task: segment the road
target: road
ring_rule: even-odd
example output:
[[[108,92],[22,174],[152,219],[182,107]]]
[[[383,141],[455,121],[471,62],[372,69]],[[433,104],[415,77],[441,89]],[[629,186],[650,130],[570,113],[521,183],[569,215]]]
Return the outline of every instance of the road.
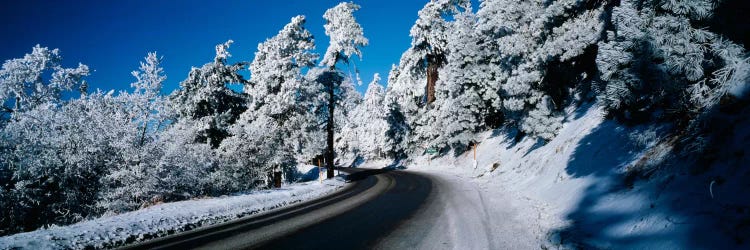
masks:
[[[354,182],[341,191],[329,196],[223,224],[194,230],[125,247],[124,249],[313,249],[364,249],[376,246],[418,212],[433,191],[432,182],[428,176],[407,171],[374,169],[346,169],[350,174],[348,178]]]

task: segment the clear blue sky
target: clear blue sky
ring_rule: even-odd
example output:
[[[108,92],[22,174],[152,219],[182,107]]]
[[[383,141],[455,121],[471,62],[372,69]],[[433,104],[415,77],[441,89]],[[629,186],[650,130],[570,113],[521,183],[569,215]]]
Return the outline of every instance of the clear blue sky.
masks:
[[[156,51],[165,58],[163,64],[168,78],[164,92],[171,93],[186,76],[192,66],[200,66],[213,60],[215,52],[214,46],[229,39],[236,41],[230,49],[234,60],[251,61],[258,43],[275,34],[295,15],[305,15],[308,21],[306,27],[314,34],[318,53],[322,55],[329,44],[324,32],[322,16],[325,10],[342,1],[331,0],[299,0],[257,1],[243,0],[221,1],[155,1],[143,0],[111,1],[89,0],[85,1],[29,0],[15,1],[3,1],[0,7],[0,60],[22,57],[36,44],[61,50],[65,66],[75,66],[79,62],[86,64],[94,71],[88,79],[91,88],[125,90],[134,79],[130,74],[149,51]],[[363,7],[355,14],[371,44],[363,50],[363,61],[355,61],[364,84],[358,88],[363,91],[375,72],[380,73],[384,80],[392,64],[398,63],[401,53],[410,46],[409,30],[417,17],[417,13],[428,0],[360,0],[355,2]]]

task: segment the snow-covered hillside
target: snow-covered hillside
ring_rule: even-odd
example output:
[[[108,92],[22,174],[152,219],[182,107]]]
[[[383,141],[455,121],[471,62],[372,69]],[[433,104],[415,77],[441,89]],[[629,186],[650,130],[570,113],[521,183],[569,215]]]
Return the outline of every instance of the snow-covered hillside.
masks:
[[[245,50],[248,43],[230,50],[233,39],[215,45],[215,57],[168,79],[182,79],[178,86],[168,83],[162,55],[150,52],[132,73],[131,88],[122,91],[89,89],[88,77],[97,71],[83,64],[68,69],[60,50],[37,45],[21,57],[5,60],[0,67],[0,236],[28,232],[54,225],[70,225],[109,214],[121,214],[164,202],[181,202],[162,206],[190,206],[193,199],[249,192],[271,187],[279,173],[287,182],[299,182],[299,164],[325,165],[329,179],[336,164],[403,167],[471,180],[475,187],[453,182],[435,184],[448,192],[485,189],[451,204],[478,204],[480,213],[514,215],[514,224],[532,223],[525,228],[505,227],[504,216],[490,226],[457,207],[449,207],[443,214],[460,210],[457,231],[477,225],[488,227],[471,231],[504,237],[507,241],[459,239],[471,248],[493,248],[504,242],[525,249],[532,240],[507,231],[526,230],[544,247],[639,248],[733,248],[747,245],[750,211],[747,159],[750,76],[749,41],[739,33],[750,25],[740,13],[747,0],[651,0],[586,1],[578,0],[423,0],[424,6],[411,17],[368,14],[359,19],[360,4],[342,1],[319,15],[294,15],[285,23],[262,23],[279,31],[246,29],[239,32],[270,34],[253,50]],[[394,47],[405,49],[382,82],[376,73],[364,96],[356,89],[362,82],[357,65],[380,64],[383,60],[367,61],[371,34],[366,28],[405,18],[416,18],[409,31],[410,43]],[[84,240],[128,240],[130,232],[99,234],[84,234]],[[193,45],[167,54],[175,60],[197,51]],[[193,219],[192,212],[168,227],[146,227],[158,233]],[[397,163],[373,162],[364,159],[395,159]],[[305,171],[304,179],[317,178],[315,171]],[[153,33],[140,33],[132,37],[152,37]],[[429,161],[426,152],[441,154]],[[396,0],[391,7],[405,7]],[[123,44],[140,44],[119,39]]]
[[[739,178],[731,178],[732,173],[720,167],[709,173],[697,174],[685,173],[686,168],[667,157],[671,148],[666,139],[659,140],[659,129],[642,127],[626,127],[604,118],[600,106],[588,104],[578,109],[568,111],[568,118],[558,136],[547,143],[528,138],[515,142],[513,132],[498,130],[482,134],[482,139],[476,150],[477,160],[475,166],[473,150],[456,154],[452,151],[428,161],[426,155],[418,156],[405,166],[409,169],[435,174],[462,188],[466,196],[449,199],[468,199],[477,196],[477,202],[464,202],[456,211],[476,210],[494,214],[488,224],[497,226],[491,230],[496,241],[511,244],[537,240],[530,246],[546,248],[662,249],[708,248],[729,249],[746,246],[747,228],[741,223],[748,220],[747,210],[726,211],[734,201],[747,202],[747,185],[741,187]],[[647,177],[633,177],[633,169],[650,163],[670,167],[671,171],[655,171]],[[736,159],[727,159],[723,165],[738,167],[738,163],[747,162],[747,155]],[[502,231],[519,225],[502,225],[510,223],[520,224],[514,233]],[[725,183],[710,182],[721,178]],[[363,166],[384,165],[380,162]],[[500,215],[512,215],[508,219]],[[477,195],[471,189],[479,190]],[[461,223],[451,225],[460,227]]]
[[[156,205],[143,209],[122,214],[85,221],[66,226],[53,226],[47,229],[41,229],[30,232],[16,234],[0,238],[0,249],[62,249],[109,248],[193,229],[199,227],[212,225],[263,212],[319,197],[334,192],[345,185],[340,179],[332,179],[320,183],[316,181],[289,185],[279,189],[255,191],[239,195],[215,198],[197,199]]]

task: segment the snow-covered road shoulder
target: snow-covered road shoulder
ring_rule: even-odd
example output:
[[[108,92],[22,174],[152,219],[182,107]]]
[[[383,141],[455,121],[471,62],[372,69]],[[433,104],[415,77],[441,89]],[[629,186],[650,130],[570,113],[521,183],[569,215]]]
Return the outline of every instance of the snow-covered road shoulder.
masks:
[[[131,212],[82,222],[67,226],[47,228],[25,233],[21,233],[0,238],[0,249],[80,249],[89,247],[102,248],[109,248],[193,229],[198,227],[212,225],[263,212],[323,196],[341,189],[345,184],[339,179],[320,182],[316,181],[289,185],[279,189],[254,191],[246,194],[224,197],[192,200],[161,204]]]

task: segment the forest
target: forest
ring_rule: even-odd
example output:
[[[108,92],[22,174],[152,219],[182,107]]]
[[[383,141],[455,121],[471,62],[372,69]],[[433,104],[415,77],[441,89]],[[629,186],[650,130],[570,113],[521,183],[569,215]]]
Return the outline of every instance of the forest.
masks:
[[[361,6],[347,1],[325,11],[325,33],[331,40],[324,55],[315,54],[316,40],[306,27],[306,16],[295,16],[275,34],[258,45],[252,61],[230,61],[232,40],[216,45],[215,59],[191,70],[182,80],[178,89],[167,95],[161,93],[166,76],[161,65],[164,58],[156,53],[148,53],[133,74],[130,91],[89,90],[86,79],[93,71],[86,65],[65,69],[60,50],[36,45],[25,56],[4,61],[0,75],[0,236],[136,210],[156,203],[217,196],[270,187],[269,173],[282,170],[286,182],[295,182],[297,165],[321,160],[328,167],[347,167],[366,160],[387,159],[398,165],[435,148],[440,154],[465,151],[479,140],[478,133],[496,129],[516,130],[516,140],[535,137],[541,144],[554,138],[565,122],[564,110],[593,102],[603,107],[608,118],[624,126],[659,123],[668,125],[677,154],[697,157],[712,149],[712,118],[721,110],[745,107],[750,68],[744,25],[729,23],[740,14],[730,11],[740,0],[535,0],[529,1],[483,0],[475,7],[470,0],[432,0],[424,5],[410,30],[411,44],[384,80],[376,73],[363,96],[354,87],[362,81],[348,67],[363,56],[360,50],[370,42],[354,16]],[[241,85],[241,92],[229,86]]]

